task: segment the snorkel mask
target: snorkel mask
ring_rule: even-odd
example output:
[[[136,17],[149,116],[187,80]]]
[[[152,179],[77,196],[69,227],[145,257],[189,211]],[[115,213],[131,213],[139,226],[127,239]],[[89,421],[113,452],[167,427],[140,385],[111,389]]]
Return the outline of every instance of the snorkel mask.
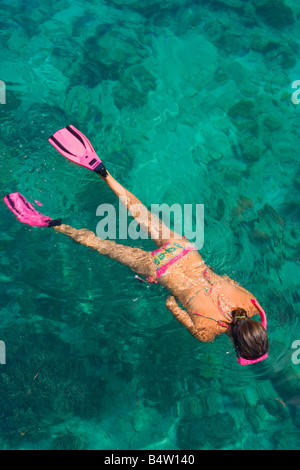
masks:
[[[266,331],[267,329],[267,320],[265,312],[259,304],[255,299],[251,299],[252,304],[258,309],[260,316],[261,324]],[[264,360],[268,357],[268,353],[266,353],[260,357],[256,359],[251,360],[240,357],[237,358],[237,362],[241,365],[248,365],[256,363]]]

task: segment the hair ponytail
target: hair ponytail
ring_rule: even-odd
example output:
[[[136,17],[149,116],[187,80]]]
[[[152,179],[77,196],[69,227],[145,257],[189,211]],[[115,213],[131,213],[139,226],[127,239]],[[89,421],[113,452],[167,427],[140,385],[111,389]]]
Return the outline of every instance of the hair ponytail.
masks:
[[[247,319],[247,313],[245,309],[239,307],[234,309],[231,312],[233,320],[231,324],[233,328],[234,327],[239,323],[242,321]]]

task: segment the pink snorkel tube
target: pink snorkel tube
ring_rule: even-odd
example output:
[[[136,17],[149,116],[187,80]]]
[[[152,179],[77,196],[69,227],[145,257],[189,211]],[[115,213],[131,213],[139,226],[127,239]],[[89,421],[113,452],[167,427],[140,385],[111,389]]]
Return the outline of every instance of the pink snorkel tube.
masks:
[[[258,309],[260,316],[261,323],[265,330],[267,330],[267,320],[265,312],[259,304],[255,299],[251,299],[252,304]],[[268,353],[267,353],[256,359],[250,360],[239,357],[237,358],[237,362],[241,365],[248,365],[256,363],[264,360],[268,357]]]

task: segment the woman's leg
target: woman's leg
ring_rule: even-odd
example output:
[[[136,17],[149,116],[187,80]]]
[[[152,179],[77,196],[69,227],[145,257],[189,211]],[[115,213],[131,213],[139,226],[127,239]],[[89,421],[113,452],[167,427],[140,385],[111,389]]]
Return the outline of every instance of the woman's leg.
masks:
[[[66,224],[62,224],[59,226],[54,226],[53,229],[57,232],[63,233],[77,242],[98,251],[99,253],[117,261],[122,264],[127,266],[135,272],[145,277],[156,277],[156,272],[154,264],[151,257],[151,253],[138,248],[134,248],[115,243],[114,241],[101,239],[94,234],[93,232],[86,229],[76,229]]]
[[[182,236],[173,231],[162,222],[157,215],[151,213],[142,203],[138,198],[126,189],[109,174],[105,177],[101,177],[119,198],[124,205],[139,224],[144,231],[148,233],[150,237],[157,246],[161,246],[171,239],[182,239]]]

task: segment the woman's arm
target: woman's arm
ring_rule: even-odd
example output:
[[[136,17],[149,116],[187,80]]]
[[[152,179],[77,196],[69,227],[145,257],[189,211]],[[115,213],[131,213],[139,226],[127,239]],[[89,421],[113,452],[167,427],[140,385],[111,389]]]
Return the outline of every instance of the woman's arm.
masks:
[[[179,307],[174,296],[170,296],[166,299],[166,303],[165,303],[167,308],[177,320],[185,326],[191,334],[195,335],[196,331],[195,325],[190,316],[188,313]]]
[[[203,327],[196,326],[189,314],[184,310],[179,307],[174,296],[169,296],[166,300],[166,307],[179,322],[183,324],[192,335],[197,339],[203,342],[209,342],[214,340],[217,335],[221,333],[207,328],[204,324]],[[202,321],[206,322],[207,320],[203,318]]]

